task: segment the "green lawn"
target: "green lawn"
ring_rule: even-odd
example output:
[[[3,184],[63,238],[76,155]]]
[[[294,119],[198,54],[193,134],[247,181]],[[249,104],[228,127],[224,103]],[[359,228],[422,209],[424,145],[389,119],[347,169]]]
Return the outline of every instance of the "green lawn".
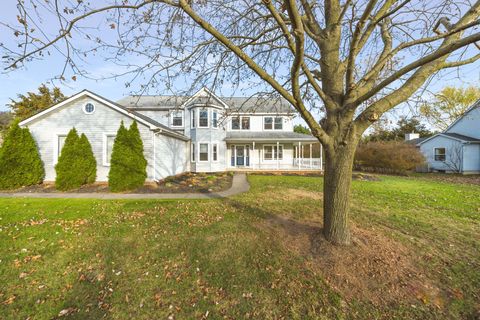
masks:
[[[418,178],[381,177],[382,181],[354,181],[352,219],[354,245],[347,248],[332,248],[318,236],[321,226],[321,177],[249,176],[252,187],[249,193],[225,200],[117,201],[83,200],[0,199],[0,319],[53,319],[63,312],[68,319],[99,319],[103,317],[118,319],[225,319],[374,319],[378,318],[433,319],[474,319],[480,312],[480,186],[450,184]]]

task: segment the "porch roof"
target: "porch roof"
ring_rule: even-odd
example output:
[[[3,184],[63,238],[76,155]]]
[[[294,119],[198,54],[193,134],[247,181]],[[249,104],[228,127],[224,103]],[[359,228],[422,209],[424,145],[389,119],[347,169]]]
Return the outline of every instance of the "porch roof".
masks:
[[[244,131],[231,131],[227,132],[225,140],[227,142],[277,142],[275,141],[284,142],[307,142],[311,143],[315,142],[319,142],[318,139],[313,136],[294,132],[282,131],[264,131],[260,132]]]

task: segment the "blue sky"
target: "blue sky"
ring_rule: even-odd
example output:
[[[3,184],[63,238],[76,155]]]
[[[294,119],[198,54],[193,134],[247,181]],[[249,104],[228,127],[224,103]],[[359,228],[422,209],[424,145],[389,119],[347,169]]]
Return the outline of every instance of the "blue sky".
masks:
[[[28,64],[22,69],[7,73],[2,71],[0,74],[0,110],[7,110],[6,104],[19,93],[25,93],[29,91],[36,91],[36,88],[42,83],[46,83],[61,72],[63,65],[63,59],[57,54],[53,54],[41,61],[34,61]],[[128,89],[126,89],[124,84],[129,78],[123,78],[97,81],[79,77],[76,81],[69,80],[64,83],[55,82],[67,96],[87,88],[112,100],[116,100],[132,91],[138,90],[139,82]],[[480,61],[474,64],[464,67],[458,71],[452,71],[442,75],[441,79],[435,79],[429,89],[434,92],[439,90],[446,85],[455,85],[459,86],[474,85],[480,85]],[[99,56],[94,57],[90,56],[88,61],[84,66],[90,73],[99,75],[113,73],[122,71],[120,67],[105,62],[103,58]],[[17,13],[15,0],[4,0],[0,14],[0,22],[15,22]],[[11,31],[6,32],[0,26],[0,42],[7,43],[12,43],[15,39]],[[408,112],[405,108],[399,107],[400,113]]]

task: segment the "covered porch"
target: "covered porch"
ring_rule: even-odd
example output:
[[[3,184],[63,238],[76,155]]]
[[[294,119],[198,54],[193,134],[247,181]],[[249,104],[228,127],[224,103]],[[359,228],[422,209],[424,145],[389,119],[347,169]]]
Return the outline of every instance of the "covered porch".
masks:
[[[308,135],[300,134],[292,132],[233,132],[228,134],[226,139],[227,147],[226,155],[227,163],[227,170],[242,170],[251,171],[255,170],[264,171],[276,170],[287,171],[293,170],[298,171],[312,170],[319,171],[323,171],[323,153],[322,146],[315,137]]]

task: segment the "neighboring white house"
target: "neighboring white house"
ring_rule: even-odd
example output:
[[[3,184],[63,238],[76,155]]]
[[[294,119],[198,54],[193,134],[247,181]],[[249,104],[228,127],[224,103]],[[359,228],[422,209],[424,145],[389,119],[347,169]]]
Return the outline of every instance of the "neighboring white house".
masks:
[[[216,172],[230,170],[289,170],[322,169],[321,151],[317,157],[312,157],[313,144],[318,144],[318,140],[312,136],[293,132],[293,119],[295,115],[291,106],[281,99],[245,98],[246,97],[220,98],[205,88],[190,97],[180,96],[130,96],[114,102],[89,91],[85,90],[21,122],[20,126],[29,128],[38,146],[46,171],[45,181],[53,181],[55,177],[55,165],[67,134],[71,128],[75,127],[79,133],[83,133],[88,137],[97,161],[97,181],[107,181],[112,148],[116,133],[122,120],[127,127],[136,120],[144,145],[144,153],[148,162],[147,173],[147,181],[154,181],[185,172]]]
[[[427,161],[430,171],[447,172],[458,172],[466,174],[480,173],[480,99],[469,108],[463,116],[458,119],[443,132],[435,135],[417,143],[421,151],[424,155]]]

